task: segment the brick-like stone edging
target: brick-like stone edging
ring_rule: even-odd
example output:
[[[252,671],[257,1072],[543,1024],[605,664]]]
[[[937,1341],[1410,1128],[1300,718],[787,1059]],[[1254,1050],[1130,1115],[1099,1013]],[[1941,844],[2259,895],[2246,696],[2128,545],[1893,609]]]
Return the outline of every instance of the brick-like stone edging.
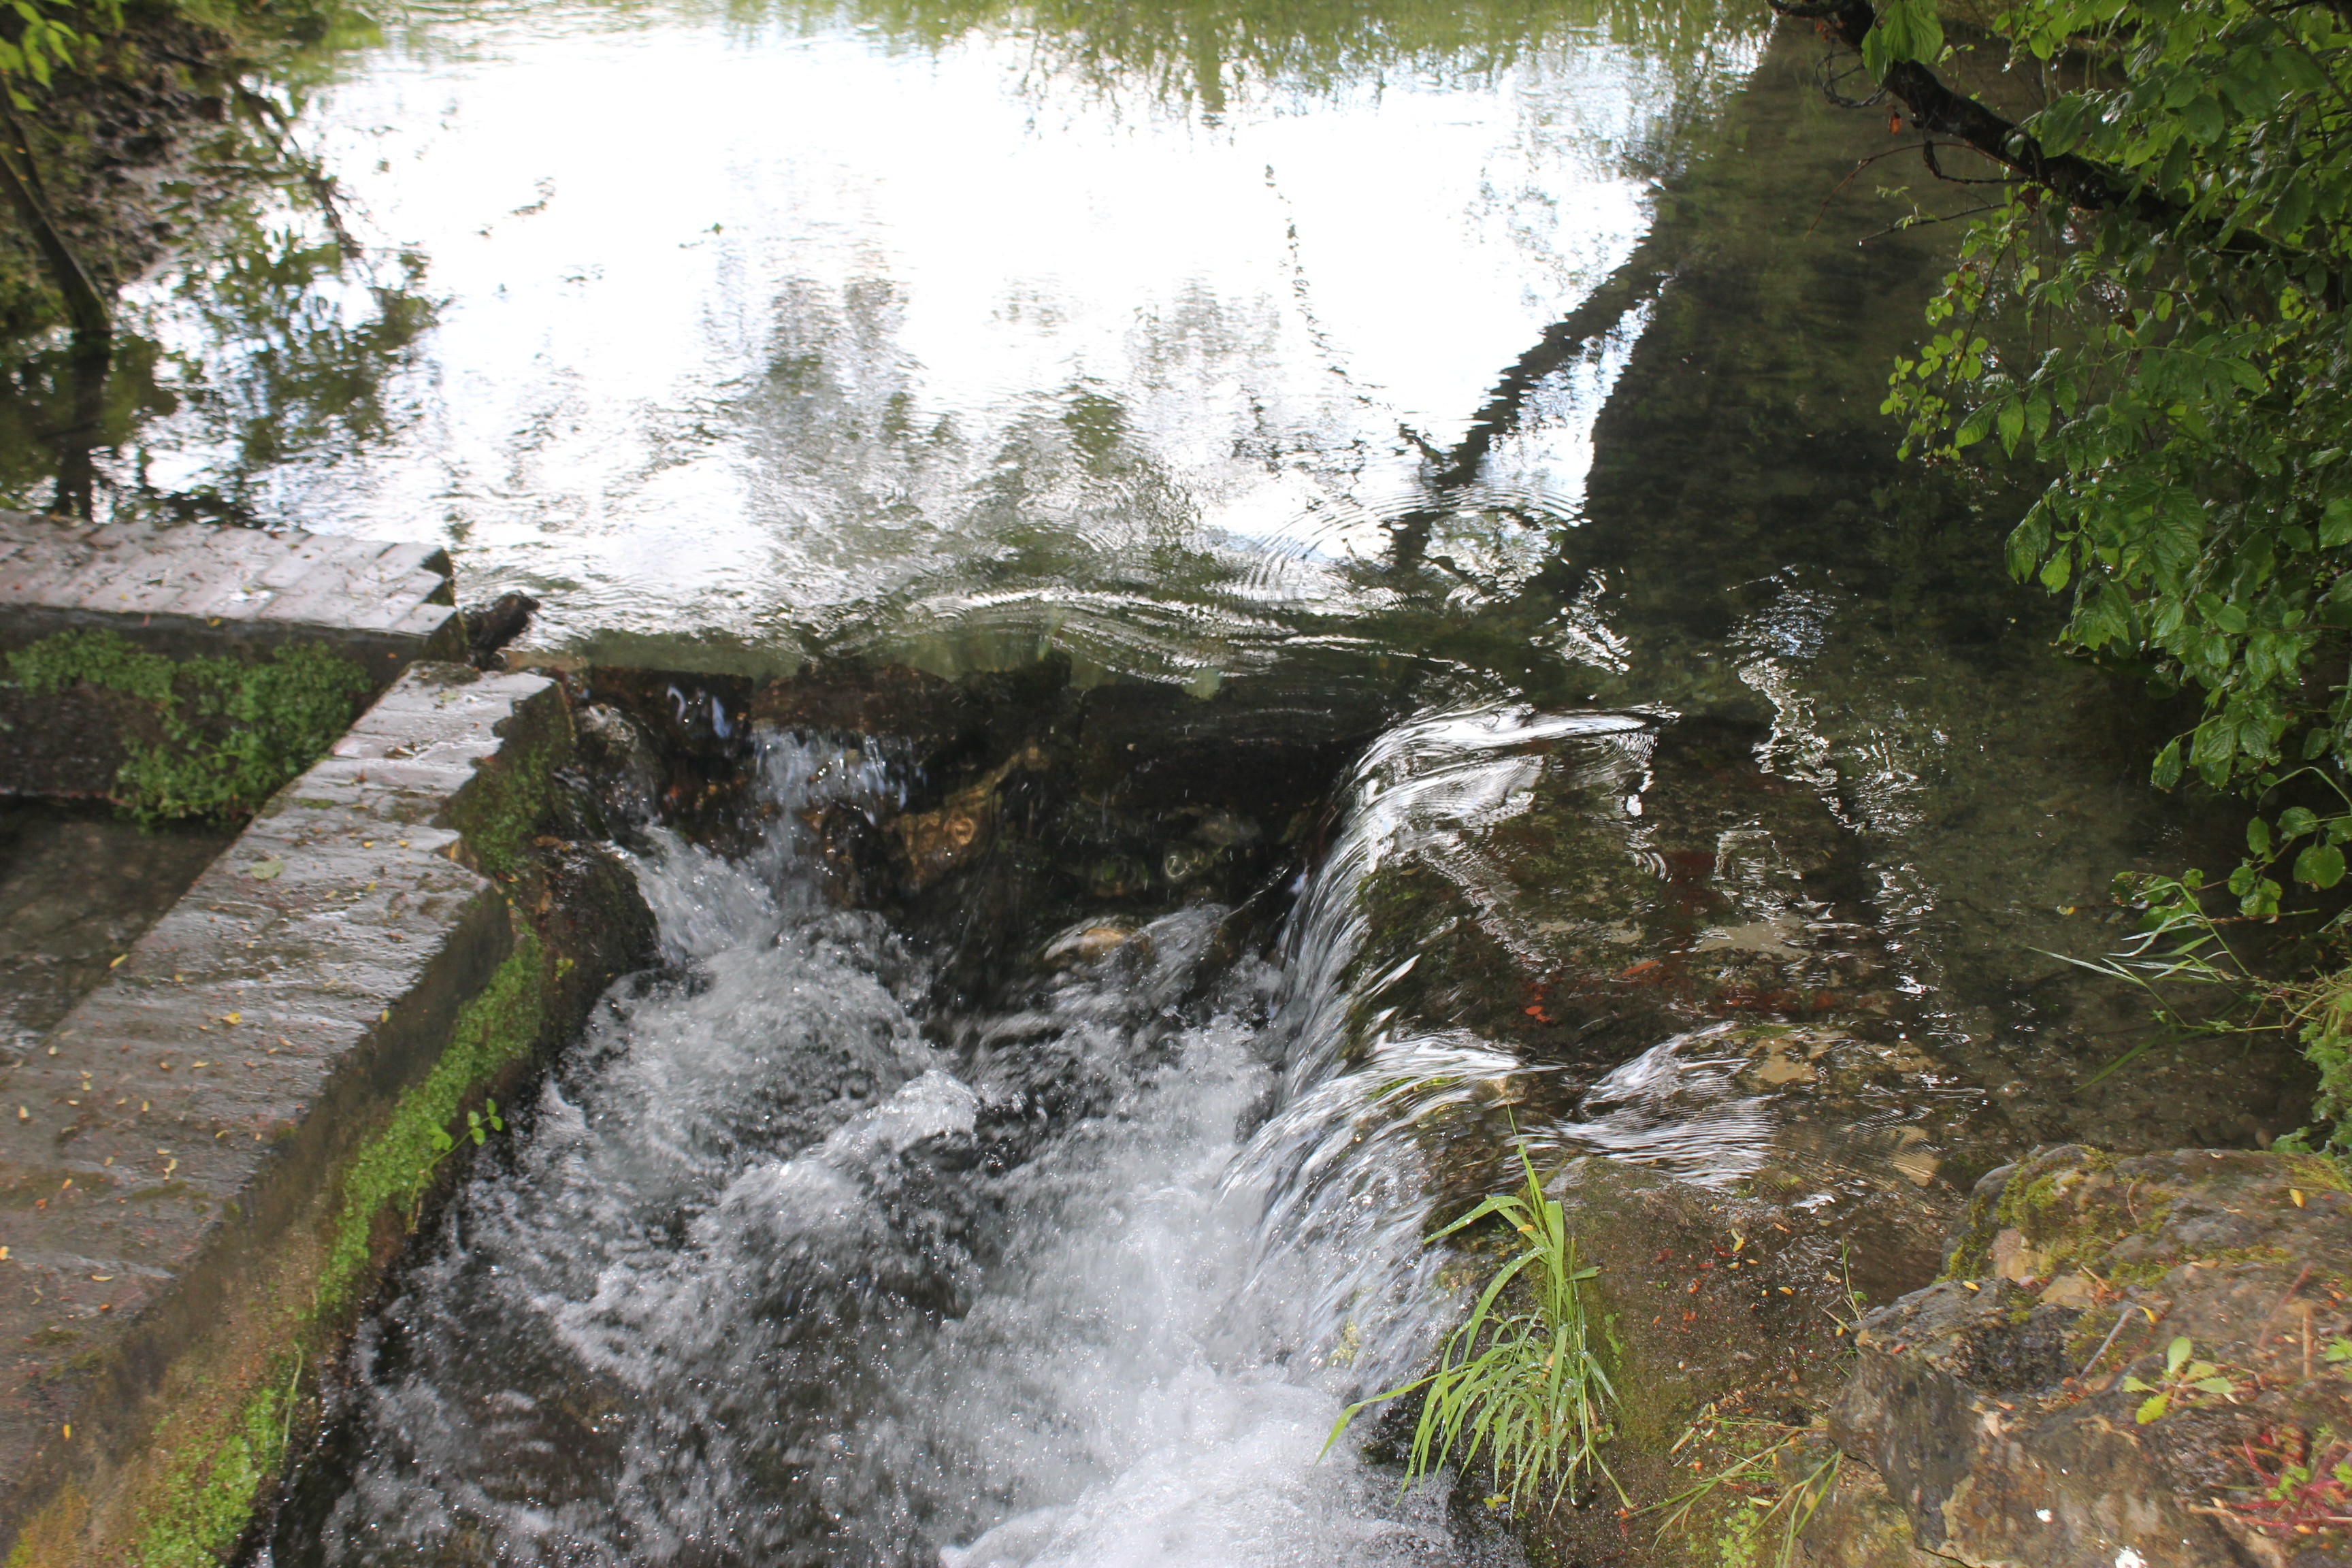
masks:
[[[0,1545],[9,1564],[197,1561],[234,1542],[261,1481],[277,1468],[308,1356],[328,1344],[383,1254],[386,1198],[423,1188],[425,1127],[402,1129],[400,1118],[446,1115],[479,1082],[446,1082],[445,1060],[477,1079],[531,1044],[547,975],[561,973],[504,895],[572,740],[562,692],[547,679],[422,663],[387,689],[328,757],[284,789],[30,1058],[0,1075]]]
[[[459,658],[465,649],[447,553],[437,545],[201,525],[96,524],[0,510],[0,648],[19,646],[61,630],[104,626],[167,655],[265,652],[285,642],[331,634],[341,649],[370,665]]]
[[[0,657],[64,632],[100,631],[173,660],[226,657],[250,663],[292,646],[319,644],[359,667],[375,689],[392,683],[413,661],[462,659],[466,629],[455,606],[450,559],[438,545],[199,525],[95,524],[0,510]],[[11,685],[0,662],[0,795],[92,795],[108,794],[125,756],[121,708],[86,689],[31,695]]]

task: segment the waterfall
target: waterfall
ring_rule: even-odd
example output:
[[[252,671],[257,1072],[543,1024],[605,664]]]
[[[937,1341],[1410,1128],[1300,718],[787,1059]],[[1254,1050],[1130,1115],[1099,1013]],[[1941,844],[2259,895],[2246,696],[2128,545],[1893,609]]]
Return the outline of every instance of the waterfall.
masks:
[[[878,913],[834,908],[821,893],[810,823],[836,801],[890,808],[902,789],[880,752],[761,733],[759,789],[771,828],[754,850],[730,859],[657,828],[636,869],[659,923],[666,967],[617,986],[545,1087],[526,1131],[480,1167],[355,1346],[331,1493],[311,1499],[308,1531],[280,1531],[276,1561],[1014,1565],[1397,1564],[1511,1560],[1512,1547],[1454,1540],[1438,1486],[1400,1495],[1394,1472],[1360,1463],[1353,1434],[1323,1451],[1344,1402],[1415,1365],[1454,1305],[1423,1236],[1431,1202],[1418,1137],[1450,1104],[1523,1069],[1510,1054],[1464,1033],[1404,1030],[1380,1011],[1385,975],[1360,974],[1363,879],[1422,842],[1513,810],[1545,752],[1589,743],[1599,766],[1625,766],[1643,720],[1488,710],[1429,717],[1384,736],[1356,772],[1332,849],[1302,879],[1276,960],[1232,956],[1226,908],[1196,903],[1135,926],[1055,942],[1012,1004],[984,1017],[928,1019],[924,964]]]

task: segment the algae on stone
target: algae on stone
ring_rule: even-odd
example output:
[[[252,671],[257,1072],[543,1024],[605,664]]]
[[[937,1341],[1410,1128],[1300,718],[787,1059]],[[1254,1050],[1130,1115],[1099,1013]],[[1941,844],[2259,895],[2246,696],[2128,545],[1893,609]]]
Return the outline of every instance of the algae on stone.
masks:
[[[464,1005],[447,1046],[427,1078],[402,1097],[384,1127],[356,1154],[341,1184],[341,1198],[318,1286],[318,1311],[329,1315],[343,1306],[369,1263],[374,1226],[388,1209],[409,1215],[434,1180],[440,1158],[435,1133],[445,1134],[465,1106],[499,1070],[526,1054],[541,1031],[546,1011],[543,991],[550,982],[543,944],[528,925],[518,920],[515,948],[481,993]]]
[[[113,799],[143,824],[186,818],[223,818],[248,815],[319,758],[348,727],[371,681],[362,667],[319,644],[287,645],[253,662],[210,656],[177,660],[139,647],[109,630],[60,632],[7,654],[10,672],[20,688],[36,696],[54,695],[79,682],[124,700],[135,709]]]

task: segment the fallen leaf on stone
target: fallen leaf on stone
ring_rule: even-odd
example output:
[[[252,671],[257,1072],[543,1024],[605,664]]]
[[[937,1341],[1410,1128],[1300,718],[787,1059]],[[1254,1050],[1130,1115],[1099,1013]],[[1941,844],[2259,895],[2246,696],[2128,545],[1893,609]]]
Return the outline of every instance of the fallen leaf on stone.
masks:
[[[249,868],[248,875],[255,879],[267,880],[275,879],[282,873],[284,867],[282,859],[273,857],[257,861]]]

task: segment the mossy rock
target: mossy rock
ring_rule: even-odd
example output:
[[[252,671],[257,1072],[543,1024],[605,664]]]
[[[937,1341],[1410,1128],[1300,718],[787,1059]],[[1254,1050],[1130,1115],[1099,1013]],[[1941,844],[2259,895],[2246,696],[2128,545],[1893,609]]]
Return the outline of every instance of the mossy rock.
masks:
[[[2220,1564],[2352,1563],[2352,1537],[2335,1520],[2352,1511],[2352,1485],[2334,1479],[2352,1417],[2352,1199],[2332,1163],[2303,1154],[2205,1149],[2126,1157],[2073,1145],[2046,1149],[1979,1182],[1941,1279],[1867,1317],[1860,1330],[1856,1372],[1832,1410],[1831,1429],[1843,1452],[1878,1475],[1924,1548],[1962,1561],[2106,1568],[2118,1560],[2167,1568]],[[1822,1563],[1856,1563],[1832,1552],[1824,1536]]]

